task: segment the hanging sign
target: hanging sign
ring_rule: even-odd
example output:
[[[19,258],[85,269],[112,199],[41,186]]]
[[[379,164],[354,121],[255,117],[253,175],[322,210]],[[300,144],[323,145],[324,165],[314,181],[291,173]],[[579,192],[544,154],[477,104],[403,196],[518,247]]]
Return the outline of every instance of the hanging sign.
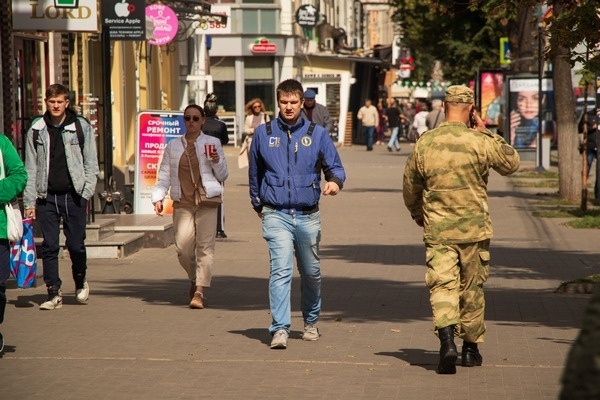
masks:
[[[174,11],[169,7],[162,4],[153,4],[146,7],[146,37],[150,45],[162,45],[167,44],[173,40],[177,34],[178,30],[178,18]]]
[[[317,8],[311,5],[301,5],[297,10],[295,16],[296,23],[304,28],[313,28],[318,24],[320,16]]]
[[[146,27],[145,0],[102,0],[102,29],[108,29],[109,40],[144,40]]]

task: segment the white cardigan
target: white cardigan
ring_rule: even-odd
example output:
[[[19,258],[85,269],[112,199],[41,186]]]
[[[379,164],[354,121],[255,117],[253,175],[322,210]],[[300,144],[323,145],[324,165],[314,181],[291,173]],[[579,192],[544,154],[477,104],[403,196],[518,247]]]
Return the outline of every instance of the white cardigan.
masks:
[[[219,139],[202,133],[197,139],[195,143],[196,152],[199,162],[202,184],[208,198],[216,197],[222,194],[222,183],[228,178],[228,170],[222,146]],[[151,200],[153,204],[159,201],[163,201],[170,187],[170,196],[173,201],[179,201],[181,198],[181,186],[178,174],[179,168],[179,163],[184,151],[187,141],[183,137],[179,138],[174,138],[167,143],[159,169],[156,186],[152,189]],[[207,159],[204,153],[204,144],[213,144],[219,155],[219,162],[215,163]]]

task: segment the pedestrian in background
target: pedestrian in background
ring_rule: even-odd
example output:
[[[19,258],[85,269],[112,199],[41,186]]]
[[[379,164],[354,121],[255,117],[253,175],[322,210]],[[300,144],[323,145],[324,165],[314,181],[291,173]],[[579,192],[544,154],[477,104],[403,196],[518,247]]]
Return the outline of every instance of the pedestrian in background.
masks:
[[[511,174],[518,169],[520,161],[518,153],[500,136],[489,131],[479,116],[474,113],[474,95],[472,90],[465,86],[449,86],[445,95],[445,109],[446,121],[438,128],[425,133],[416,143],[405,168],[403,190],[404,201],[414,221],[423,228],[427,264],[426,283],[430,290],[430,298],[433,314],[434,330],[440,340],[439,364],[436,371],[440,374],[453,374],[457,371],[455,365],[458,355],[454,340],[455,335],[463,339],[461,365],[467,367],[481,366],[482,358],[477,344],[483,342],[485,333],[484,314],[485,305],[483,287],[489,272],[489,245],[492,234],[492,226],[488,208],[487,185],[490,168],[504,175]],[[472,118],[476,124],[469,124]]]
[[[202,309],[206,307],[205,289],[211,286],[217,219],[217,207],[221,204],[222,184],[228,177],[228,170],[220,140],[202,133],[201,129],[206,120],[202,107],[191,103],[184,111],[185,134],[178,138],[173,138],[167,143],[159,169],[156,186],[152,190],[151,198],[156,214],[161,215],[164,209],[164,200],[168,190],[173,201],[173,224],[176,250],[179,262],[187,274],[190,281],[190,299],[189,308]]]
[[[385,141],[385,133],[387,129],[386,123],[387,121],[385,117],[385,113],[386,109],[383,104],[383,100],[379,100],[377,105],[378,119],[378,123],[375,130],[376,136],[376,140],[375,145],[383,145]]]
[[[26,218],[37,219],[43,236],[42,249],[43,275],[48,294],[47,300],[40,305],[41,310],[54,310],[62,307],[62,282],[59,275],[59,260],[61,221],[70,258],[72,275],[75,283],[76,300],[81,303],[87,302],[90,290],[87,278],[87,254],[85,244],[87,207],[89,199],[93,201],[99,170],[97,158],[96,141],[93,128],[84,118],[79,118],[70,107],[68,87],[58,84],[48,86],[45,95],[46,111],[42,118],[35,119],[27,132],[25,149],[26,153],[25,162],[28,178],[23,197]]]
[[[0,150],[3,162],[0,166],[4,178],[0,180],[0,286],[0,324],[3,323],[7,300],[6,293],[6,282],[10,275],[10,265],[11,249],[7,233],[7,218],[4,205],[14,199],[24,188],[27,182],[27,174],[24,166],[16,150],[11,142],[4,134],[0,134]],[[0,331],[0,355],[4,347],[4,337]]]
[[[362,129],[363,135],[366,139],[366,147],[367,151],[372,151],[373,147],[375,131],[376,126],[378,126],[379,122],[379,114],[377,109],[372,104],[371,99],[367,98],[364,106],[360,108],[357,114],[357,118],[362,122]]]
[[[445,121],[445,115],[442,106],[442,101],[439,99],[434,99],[431,103],[431,111],[427,114],[426,121],[427,130],[431,130],[436,128]]]
[[[248,165],[248,154],[255,129],[259,126],[269,121],[269,117],[266,113],[264,103],[258,98],[254,98],[245,105],[246,115],[244,123],[242,143],[238,159],[238,163],[239,169]]]
[[[385,116],[389,126],[392,131],[387,147],[391,153],[393,147],[397,150],[395,151],[400,151],[400,147],[398,138],[400,131],[402,127],[401,124],[402,120],[407,120],[409,119],[402,114],[400,109],[396,100],[392,100],[392,103],[390,107],[386,109]]]
[[[426,122],[429,111],[428,105],[425,103],[421,103],[423,104],[420,110],[415,115],[413,121],[413,128],[416,132],[417,139],[425,132],[428,130],[427,124]]]
[[[313,89],[309,89],[304,92],[304,102],[302,110],[302,116],[306,119],[310,121],[320,125],[324,127],[328,133],[331,133],[333,128],[333,123],[330,117],[329,112],[325,106],[318,103],[315,101],[316,93]]]
[[[324,128],[303,118],[301,112],[303,101],[303,89],[300,82],[290,79],[282,82],[277,86],[277,100],[280,111],[277,119],[257,128],[250,152],[249,177],[251,204],[262,220],[263,238],[267,241],[270,257],[269,297],[272,321],[268,331],[273,335],[270,347],[274,349],[286,349],[291,323],[290,294],[295,255],[301,279],[301,307],[304,323],[303,340],[312,341],[318,340],[320,335],[317,325],[321,307],[321,285],[320,262],[318,253],[321,234],[321,226],[318,202],[321,194],[321,170],[326,180],[322,195],[336,195],[341,189],[345,180],[345,173],[335,146]]]
[[[217,117],[218,106],[217,103],[217,96],[212,93],[209,93],[204,103],[204,109],[206,117],[205,123],[201,128],[204,133],[210,136],[216,137],[220,140],[222,147],[229,143],[229,136],[226,124]],[[218,208],[217,217],[217,225],[216,238],[227,238],[224,229],[224,202],[222,202]],[[224,188],[223,186],[222,194],[222,198],[224,201]]]

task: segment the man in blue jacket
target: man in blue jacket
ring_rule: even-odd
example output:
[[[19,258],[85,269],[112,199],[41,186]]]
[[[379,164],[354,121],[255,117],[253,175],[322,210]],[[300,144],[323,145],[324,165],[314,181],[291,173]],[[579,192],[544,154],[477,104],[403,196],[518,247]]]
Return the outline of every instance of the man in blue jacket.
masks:
[[[269,292],[272,321],[269,331],[273,336],[270,347],[274,349],[286,349],[291,321],[290,296],[293,267],[295,254],[301,278],[301,306],[304,322],[303,340],[314,341],[320,339],[317,324],[321,306],[321,280],[318,250],[321,233],[321,225],[318,204],[321,192],[321,170],[326,180],[322,193],[326,195],[336,195],[342,188],[345,178],[345,173],[336,149],[324,128],[301,117],[303,101],[303,89],[300,82],[290,79],[280,83],[277,88],[277,99],[280,112],[278,118],[260,126],[255,130],[249,157],[249,179],[251,203],[254,209],[262,219],[263,235],[268,245],[270,256],[270,273]]]

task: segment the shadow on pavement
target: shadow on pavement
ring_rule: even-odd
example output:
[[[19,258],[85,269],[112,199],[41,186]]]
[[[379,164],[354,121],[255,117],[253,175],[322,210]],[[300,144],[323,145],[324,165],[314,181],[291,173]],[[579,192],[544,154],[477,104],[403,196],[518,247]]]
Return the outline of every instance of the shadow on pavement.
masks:
[[[399,349],[398,352],[381,352],[375,353],[375,355],[392,357],[397,358],[406,362],[410,365],[420,367],[426,370],[435,371],[439,360],[439,353],[422,349]]]

